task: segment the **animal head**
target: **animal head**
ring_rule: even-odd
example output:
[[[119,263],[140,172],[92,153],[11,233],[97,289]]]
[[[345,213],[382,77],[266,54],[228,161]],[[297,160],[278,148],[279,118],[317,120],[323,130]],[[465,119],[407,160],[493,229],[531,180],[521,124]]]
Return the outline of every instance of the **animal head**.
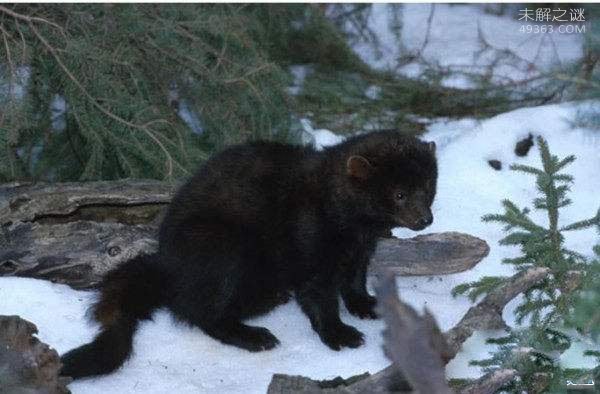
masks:
[[[347,156],[345,167],[355,203],[360,205],[360,210],[369,216],[393,226],[405,227],[417,231],[422,230],[433,223],[431,208],[436,192],[437,174],[437,164],[435,155],[436,147],[434,142],[425,142],[396,133],[378,133],[369,135],[353,143],[354,147]]]

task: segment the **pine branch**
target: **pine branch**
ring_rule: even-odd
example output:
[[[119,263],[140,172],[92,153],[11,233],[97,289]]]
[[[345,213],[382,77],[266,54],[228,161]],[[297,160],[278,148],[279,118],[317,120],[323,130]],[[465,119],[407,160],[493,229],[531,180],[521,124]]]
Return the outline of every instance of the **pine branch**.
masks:
[[[574,155],[570,155],[565,158],[559,161],[555,166],[555,172],[561,171],[560,170],[576,160],[576,158]]]
[[[524,165],[520,164],[513,164],[508,167],[512,170],[517,171],[528,173],[535,175],[542,175],[543,171],[531,166]]]
[[[450,354],[454,357],[466,339],[472,335],[474,331],[478,330],[507,328],[502,318],[502,311],[508,302],[545,278],[550,271],[548,268],[536,267],[519,273],[507,280],[502,285],[497,287],[485,296],[483,300],[476,305],[470,308],[458,324],[446,333],[446,338],[448,343]]]
[[[579,230],[591,227],[595,225],[596,226],[600,226],[600,210],[595,214],[597,215],[592,218],[580,221],[564,226],[560,228],[560,231],[568,231]]]
[[[509,278],[505,277],[484,276],[480,280],[472,282],[462,284],[457,286],[453,289],[451,294],[455,297],[459,295],[464,295],[466,294],[473,303],[480,295],[489,293],[499,286],[503,284]]]
[[[506,236],[499,241],[499,245],[522,245],[526,243],[531,241],[531,240],[536,237],[532,234],[527,232],[513,232]]]

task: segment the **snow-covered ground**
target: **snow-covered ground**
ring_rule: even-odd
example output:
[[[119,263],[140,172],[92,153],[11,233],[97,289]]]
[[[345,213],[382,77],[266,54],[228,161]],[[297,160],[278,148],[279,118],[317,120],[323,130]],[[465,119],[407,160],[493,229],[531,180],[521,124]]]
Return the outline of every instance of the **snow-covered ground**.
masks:
[[[455,285],[486,275],[511,274],[511,268],[500,264],[501,258],[515,255],[516,249],[498,246],[497,242],[503,235],[498,225],[481,223],[482,214],[501,211],[500,199],[509,197],[518,204],[531,206],[535,191],[531,176],[507,170],[509,163],[540,165],[537,146],[524,158],[517,158],[513,152],[515,143],[529,133],[545,136],[554,155],[565,156],[574,152],[578,159],[567,171],[576,177],[571,194],[573,205],[565,209],[561,220],[565,223],[592,216],[600,205],[600,135],[598,131],[573,128],[571,124],[578,109],[587,104],[562,104],[516,110],[484,121],[465,120],[433,123],[424,138],[437,141],[440,171],[438,193],[434,206],[435,222],[426,232],[463,231],[485,239],[491,246],[490,255],[470,272],[440,277],[401,277],[397,281],[401,298],[419,308],[426,306],[432,311],[443,329],[452,327],[471,305],[466,298],[453,299],[449,292]],[[381,349],[381,331],[384,325],[379,321],[362,321],[351,316],[343,309],[342,319],[366,333],[366,345],[354,350],[332,351],[321,343],[294,301],[252,322],[269,328],[281,341],[281,346],[271,351],[255,354],[220,344],[197,329],[175,323],[166,311],[157,312],[153,322],[144,322],[135,337],[134,355],[120,370],[109,376],[75,382],[69,386],[74,393],[241,393],[264,393],[273,373],[298,374],[320,379],[354,375],[366,371],[375,372],[389,365]],[[37,280],[2,277],[0,281],[0,314],[18,314],[38,325],[40,339],[52,345],[61,353],[91,340],[97,328],[85,322],[84,313],[94,294]],[[464,350],[448,367],[449,376],[478,376],[478,369],[466,366],[470,359],[485,357],[487,349],[483,345],[484,335],[477,335],[467,342]],[[591,246],[599,240],[593,230],[567,234],[567,245],[584,254],[591,254]],[[336,141],[327,133],[319,131],[316,135],[317,144],[326,145]],[[504,168],[496,172],[486,162],[491,158],[502,160]],[[394,234],[401,237],[414,236],[413,232],[397,229]],[[513,321],[510,305],[504,316],[509,323]]]
[[[379,41],[380,47],[376,48],[367,41],[363,40],[354,43],[353,48],[366,63],[378,69],[392,70],[409,77],[419,77],[424,69],[424,62],[453,70],[442,82],[445,86],[463,88],[471,87],[472,83],[461,71],[473,73],[485,72],[483,68],[493,63],[496,50],[508,50],[521,59],[507,58],[494,65],[493,72],[498,80],[519,80],[532,77],[540,70],[548,70],[553,67],[560,67],[581,57],[582,51],[583,34],[577,33],[568,34],[559,32],[557,27],[551,34],[533,34],[520,31],[523,22],[518,20],[519,9],[511,9],[501,16],[485,13],[483,5],[435,4],[422,4],[414,3],[401,5],[401,22],[399,40],[393,29],[398,27],[393,18],[392,7],[399,6],[381,3],[373,5],[369,20],[369,24]],[[399,63],[399,58],[420,53],[422,57],[406,64]],[[428,20],[431,14],[431,20],[429,36],[426,43]],[[484,41],[492,47],[484,46]],[[433,13],[429,14],[433,6]]]
[[[600,205],[600,132],[572,127],[577,111],[588,104],[568,104],[524,108],[481,121],[468,119],[432,122],[424,138],[437,142],[440,172],[437,197],[434,206],[434,224],[425,232],[462,231],[485,239],[491,247],[490,255],[470,272],[440,277],[400,277],[397,281],[401,298],[419,308],[426,306],[431,310],[444,330],[453,327],[472,304],[465,298],[451,298],[450,291],[455,285],[487,275],[510,275],[511,268],[501,264],[502,258],[514,256],[519,250],[496,245],[503,235],[499,225],[481,223],[482,214],[501,212],[501,199],[509,198],[521,206],[530,206],[535,193],[532,177],[507,170],[510,163],[539,165],[540,161],[536,145],[525,159],[514,156],[514,144],[529,133],[545,136],[552,152],[561,157],[575,153],[579,159],[566,170],[576,178],[570,195],[574,204],[563,210],[562,222],[567,223],[592,216]],[[176,323],[165,310],[157,312],[153,321],[143,323],[135,336],[134,355],[120,370],[108,376],[75,382],[69,386],[73,393],[264,393],[273,373],[298,374],[320,379],[378,371],[389,364],[381,349],[381,331],[384,325],[379,321],[362,321],[353,317],[342,307],[342,319],[365,333],[366,343],[362,348],[335,352],[322,344],[293,300],[267,315],[249,322],[267,327],[281,340],[281,345],[272,351],[255,354],[220,344],[198,330]],[[477,25],[481,25],[487,39],[497,47],[509,47],[520,55],[544,67],[573,60],[581,56],[581,37],[574,35],[552,35],[558,50],[535,57],[542,36],[524,37],[518,30],[519,24],[511,18],[489,15],[472,6],[437,4],[429,41],[423,53],[426,60],[444,65],[474,65],[474,54],[477,50]],[[83,316],[94,295],[43,281],[17,278],[0,278],[0,315],[16,314],[35,323],[39,329],[39,337],[62,353],[91,340],[96,330]],[[405,4],[401,46],[390,33],[385,4],[375,4],[371,23],[382,42],[383,58],[358,44],[354,48],[366,62],[380,68],[396,68],[400,48],[420,49],[430,5],[420,4]],[[485,357],[484,335],[478,333],[468,341],[462,352],[448,366],[448,375],[459,377],[479,376],[479,369],[467,366],[469,360]],[[566,234],[568,247],[588,255],[599,237],[592,230]],[[339,142],[341,137],[308,124],[303,124],[319,147]],[[419,76],[422,69],[414,62],[397,71],[406,75]],[[566,363],[585,366],[579,356],[580,345],[570,352]],[[296,69],[293,89],[299,89],[306,74],[305,69]],[[504,169],[495,172],[487,163],[490,158],[502,161]],[[504,315],[509,324],[513,322],[514,301],[506,310]],[[449,79],[447,85],[469,86],[467,80]],[[396,229],[395,235],[401,237],[415,236],[411,231]],[[524,77],[513,70],[496,70],[517,78]],[[545,224],[545,217],[534,213],[535,217]]]

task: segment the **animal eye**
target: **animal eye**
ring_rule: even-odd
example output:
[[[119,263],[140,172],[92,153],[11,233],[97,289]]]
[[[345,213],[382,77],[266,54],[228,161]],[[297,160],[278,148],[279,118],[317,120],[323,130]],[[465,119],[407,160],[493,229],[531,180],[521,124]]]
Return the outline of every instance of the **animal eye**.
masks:
[[[405,197],[404,193],[400,192],[397,192],[395,196],[397,200],[401,201],[405,199]]]

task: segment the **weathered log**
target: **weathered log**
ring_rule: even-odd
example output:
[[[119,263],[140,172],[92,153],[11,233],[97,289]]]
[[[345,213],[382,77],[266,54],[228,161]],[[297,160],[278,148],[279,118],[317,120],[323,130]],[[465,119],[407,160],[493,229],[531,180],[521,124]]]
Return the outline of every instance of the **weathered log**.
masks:
[[[67,284],[75,288],[87,288],[94,287],[106,271],[122,262],[143,252],[152,252],[156,247],[156,229],[162,214],[170,201],[176,186],[163,182],[148,180],[122,180],[107,182],[40,184],[0,184],[0,276],[17,276],[39,278]]]
[[[372,375],[368,373],[352,376],[346,379],[340,377],[330,380],[314,380],[303,376],[279,374],[274,374],[268,388],[267,394],[360,394],[364,393],[377,394],[415,394],[403,375],[398,373],[395,367],[392,365]]]
[[[0,316],[0,393],[57,394],[70,393],[66,386],[70,382],[70,378],[59,377],[59,371],[62,366],[57,352],[34,336],[37,332],[36,325],[17,316]]]
[[[496,393],[502,386],[516,378],[519,373],[513,369],[499,369],[485,375],[463,388],[458,392],[461,394],[483,394]]]
[[[395,274],[404,276],[417,275],[441,275],[466,271],[473,267],[489,254],[489,246],[485,241],[467,234],[455,232],[445,232],[420,235],[407,239],[388,238],[380,240],[372,261],[370,272],[375,274],[379,271],[390,271]]]
[[[130,224],[149,223],[156,219],[161,210],[168,205],[175,189],[174,185],[163,182],[148,180],[128,180],[77,183],[33,184],[16,184],[0,185],[0,225],[5,226],[15,222],[31,222],[55,224],[80,220],[86,220],[103,222],[108,221]]]
[[[18,276],[40,278],[67,284],[75,288],[87,288],[94,287],[106,271],[120,263],[143,252],[152,252],[156,247],[156,229],[175,189],[174,185],[156,181],[123,180],[111,182],[69,183],[53,184],[23,185],[18,184],[0,185],[0,276]],[[432,275],[453,273],[470,269],[487,255],[489,248],[485,241],[465,234],[455,233],[440,233],[423,235],[408,239],[382,239],[373,258],[369,273],[374,274],[389,270],[398,275]]]
[[[0,235],[0,276],[13,276],[37,278],[65,284],[78,289],[91,288],[95,286],[106,272],[120,263],[141,253],[154,251],[156,247],[155,234],[156,228],[148,225],[125,225],[120,223],[81,221],[53,224],[42,224],[31,222],[17,222],[5,227]]]
[[[333,394],[346,394],[349,393],[342,388],[331,389],[327,391],[319,386],[319,381],[314,380],[306,377],[281,374],[274,374],[267,390],[267,394],[289,394],[287,393],[304,394],[324,393]]]
[[[306,377],[281,374],[274,374],[267,390],[267,394],[284,394],[288,393],[303,394],[314,394],[318,393],[337,394],[352,394],[357,392],[349,390],[357,382],[363,381],[371,376],[367,373],[361,375],[353,376],[347,379],[339,377],[331,380],[314,380]]]

